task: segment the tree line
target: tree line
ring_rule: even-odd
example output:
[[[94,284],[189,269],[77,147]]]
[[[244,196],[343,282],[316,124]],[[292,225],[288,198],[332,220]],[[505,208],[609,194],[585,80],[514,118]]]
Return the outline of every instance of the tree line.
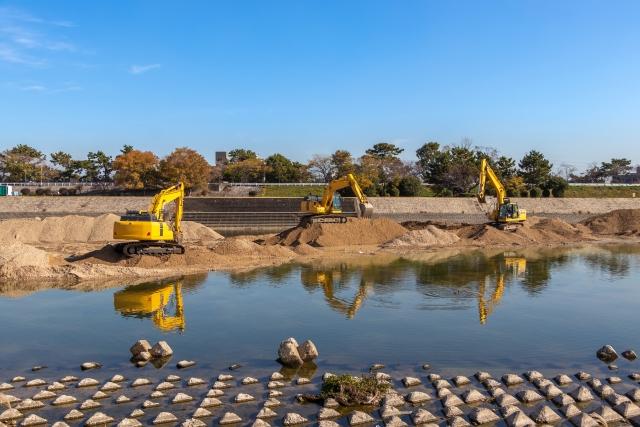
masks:
[[[126,144],[114,158],[102,151],[89,152],[85,158],[77,159],[67,152],[59,151],[47,155],[32,146],[20,144],[0,152],[0,179],[5,182],[51,181],[112,183],[124,189],[158,188],[182,180],[190,190],[206,190],[209,182],[253,182],[276,183],[303,182],[326,182],[349,173],[355,174],[366,193],[373,196],[415,196],[421,193],[424,183],[431,184],[436,195],[454,196],[472,193],[477,185],[481,159],[486,158],[505,185],[510,196],[562,196],[568,179],[578,182],[602,182],[605,177],[629,174],[633,170],[629,159],[616,159],[596,165],[579,175],[565,167],[563,176],[553,170],[553,165],[540,151],[530,150],[519,161],[499,153],[496,149],[475,146],[467,139],[456,145],[442,145],[437,142],[427,142],[416,151],[416,161],[406,161],[399,157],[405,150],[395,144],[383,142],[376,143],[357,158],[345,149],[327,155],[315,154],[307,163],[295,162],[279,152],[263,158],[250,149],[240,148],[229,151],[227,162],[211,166],[199,152],[187,147],[179,147],[162,159],[150,151],[143,151]]]

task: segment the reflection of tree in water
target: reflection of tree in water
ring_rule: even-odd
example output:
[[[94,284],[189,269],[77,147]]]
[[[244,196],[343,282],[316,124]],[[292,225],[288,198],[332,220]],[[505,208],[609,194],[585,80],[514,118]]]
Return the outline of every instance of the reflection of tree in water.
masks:
[[[626,277],[629,273],[631,268],[631,251],[608,251],[606,252],[591,253],[584,256],[586,265],[595,270],[604,273],[608,275],[609,279],[618,279]]]
[[[258,283],[260,279],[265,279],[270,284],[276,286],[283,284],[285,281],[297,267],[295,264],[289,263],[273,267],[260,268],[246,271],[236,272],[229,273],[229,279],[233,287],[247,287],[252,286]]]

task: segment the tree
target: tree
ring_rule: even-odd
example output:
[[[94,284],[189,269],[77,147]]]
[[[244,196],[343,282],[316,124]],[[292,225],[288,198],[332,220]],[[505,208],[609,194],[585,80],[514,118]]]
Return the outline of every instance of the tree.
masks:
[[[187,147],[175,148],[175,150],[160,162],[159,166],[160,176],[165,185],[171,185],[180,182],[184,182],[186,189],[207,189],[211,171],[211,167],[204,157],[194,150]]]
[[[418,196],[422,188],[422,183],[418,177],[409,175],[401,178],[398,184],[399,196]]]
[[[304,182],[310,177],[306,166],[301,164],[298,162],[293,162],[281,154],[277,153],[266,158],[265,163],[267,168],[266,173],[266,182],[273,182],[282,183],[291,182]]]
[[[121,150],[120,149],[121,154],[126,154],[134,150],[133,146],[131,145],[125,144]]]
[[[0,153],[0,173],[4,181],[25,181],[38,180],[44,178],[43,174],[45,165],[44,162],[46,158],[44,154],[38,150],[25,144],[19,144],[12,148],[5,150]]]
[[[95,179],[91,181],[107,182],[111,181],[112,177],[111,176],[113,172],[113,161],[112,157],[106,154],[102,151],[98,151],[96,152],[89,152],[87,158],[89,164],[90,169],[95,175]]]
[[[264,182],[267,168],[263,160],[256,158],[248,158],[248,159],[229,163],[225,168],[223,175],[225,180],[233,182]]]
[[[515,160],[509,157],[504,156],[500,156],[495,162],[495,171],[499,178],[504,181],[514,177],[517,173]]]
[[[345,150],[336,150],[331,156],[331,161],[334,171],[333,178],[341,177],[351,173],[355,172],[355,167],[353,158],[350,152]]]
[[[427,143],[426,143],[415,152],[418,159],[417,165],[424,181],[430,183],[435,184],[439,181],[446,170],[448,165],[448,159],[444,152],[440,151],[440,144],[432,141]]]
[[[557,175],[549,177],[542,187],[543,189],[551,193],[555,197],[563,197],[566,189],[568,188],[568,182],[563,178]]]
[[[520,174],[521,174],[526,184],[534,187],[538,187],[548,180],[551,174],[552,167],[553,165],[545,158],[543,154],[535,150],[532,150],[525,155],[519,163]]]
[[[115,172],[115,183],[118,185],[128,189],[140,189],[158,186],[158,169],[159,159],[151,152],[132,149],[125,153],[118,155],[113,162],[113,169]]]
[[[257,159],[257,155],[254,151],[247,149],[235,149],[228,152],[229,163],[234,163],[241,162],[247,160],[253,159]]]
[[[51,162],[54,165],[61,168],[60,176],[63,180],[70,181],[73,179],[78,179],[79,177],[77,167],[78,166],[70,154],[62,151],[58,151],[50,154]]]
[[[399,156],[405,149],[400,148],[393,144],[389,143],[376,143],[371,149],[367,149],[365,153],[379,159],[393,158]]]
[[[602,162],[600,168],[600,175],[603,177],[611,177],[628,174],[632,171],[631,160],[624,158],[612,158],[610,162]]]
[[[318,178],[323,182],[329,182],[333,179],[334,175],[335,168],[332,162],[332,156],[325,156],[317,154],[314,154],[311,159],[308,163],[308,169],[312,174]]]

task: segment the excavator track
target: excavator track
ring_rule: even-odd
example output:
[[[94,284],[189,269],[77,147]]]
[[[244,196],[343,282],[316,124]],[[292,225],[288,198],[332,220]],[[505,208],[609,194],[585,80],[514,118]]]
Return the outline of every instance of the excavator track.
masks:
[[[116,251],[130,257],[142,255],[153,255],[155,256],[177,254],[185,254],[185,247],[177,243],[163,242],[128,242],[117,244],[115,247]]]

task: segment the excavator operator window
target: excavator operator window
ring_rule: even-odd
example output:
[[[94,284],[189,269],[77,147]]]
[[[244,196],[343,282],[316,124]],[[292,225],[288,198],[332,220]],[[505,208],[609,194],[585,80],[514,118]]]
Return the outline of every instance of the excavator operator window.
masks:
[[[336,192],[334,195],[333,200],[333,208],[339,210],[343,209],[342,208],[342,197],[340,194]]]

